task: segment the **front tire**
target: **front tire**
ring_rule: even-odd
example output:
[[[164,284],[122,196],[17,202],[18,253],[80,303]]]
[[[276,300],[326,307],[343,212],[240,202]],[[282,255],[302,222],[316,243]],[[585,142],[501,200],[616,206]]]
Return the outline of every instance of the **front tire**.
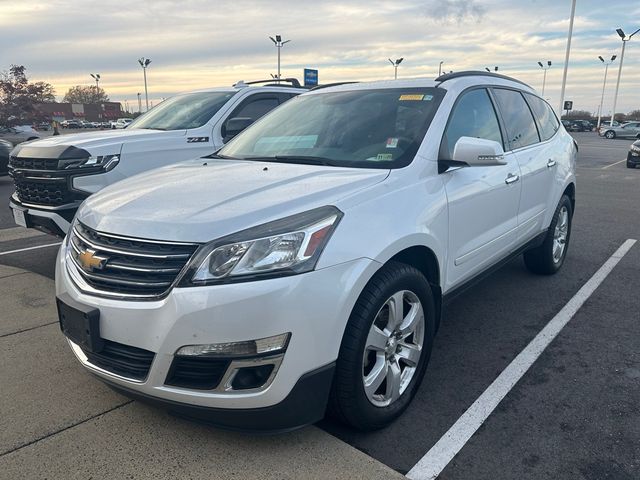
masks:
[[[385,427],[403,413],[413,398],[422,380],[430,357],[435,329],[435,310],[432,292],[427,280],[420,271],[411,266],[396,262],[390,262],[374,275],[359,297],[350,316],[340,348],[330,400],[330,412],[340,421],[360,430],[373,430]]]
[[[567,195],[563,195],[555,211],[548,231],[542,245],[533,249],[524,252],[524,259],[526,267],[533,273],[544,275],[549,275],[554,274],[559,271],[563,264],[567,254],[571,231],[572,218],[573,212],[571,200]]]

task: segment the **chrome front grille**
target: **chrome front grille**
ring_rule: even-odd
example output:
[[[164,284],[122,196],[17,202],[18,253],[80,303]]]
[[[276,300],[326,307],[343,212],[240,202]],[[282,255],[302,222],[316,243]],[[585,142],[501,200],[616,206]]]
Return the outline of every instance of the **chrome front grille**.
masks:
[[[77,222],[69,236],[69,256],[73,265],[67,265],[73,278],[80,277],[79,288],[89,293],[112,297],[151,299],[160,297],[167,293],[199,245],[194,243],[167,242],[126,237],[98,232]]]

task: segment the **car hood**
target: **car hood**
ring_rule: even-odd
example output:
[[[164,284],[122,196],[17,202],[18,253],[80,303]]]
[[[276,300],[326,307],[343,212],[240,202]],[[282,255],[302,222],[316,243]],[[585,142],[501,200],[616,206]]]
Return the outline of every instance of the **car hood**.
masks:
[[[94,154],[94,150],[112,146],[117,146],[117,150],[110,153],[117,153],[121,145],[124,143],[140,141],[151,141],[158,139],[172,137],[182,137],[186,134],[186,130],[165,131],[144,129],[121,129],[119,130],[112,130],[52,136],[32,142],[28,145],[32,148],[57,150],[63,146],[71,146],[87,150],[89,153]]]
[[[254,226],[325,205],[335,205],[342,198],[380,182],[388,176],[390,170],[349,168],[249,161],[199,159],[169,166],[140,174],[106,188],[88,198],[78,212],[78,220],[90,227],[103,232],[150,239],[195,242],[206,242]]]

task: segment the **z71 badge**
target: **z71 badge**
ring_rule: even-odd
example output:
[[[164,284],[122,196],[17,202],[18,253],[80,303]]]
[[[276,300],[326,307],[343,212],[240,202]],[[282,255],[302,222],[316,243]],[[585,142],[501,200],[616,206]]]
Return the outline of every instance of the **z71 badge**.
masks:
[[[187,139],[187,143],[198,143],[207,142],[209,141],[209,137],[188,137]]]

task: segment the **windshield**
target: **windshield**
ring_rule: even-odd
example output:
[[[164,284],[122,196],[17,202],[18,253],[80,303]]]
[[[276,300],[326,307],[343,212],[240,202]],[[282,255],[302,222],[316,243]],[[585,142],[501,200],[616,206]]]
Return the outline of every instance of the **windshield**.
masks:
[[[296,97],[268,114],[246,130],[218,152],[218,156],[253,160],[298,163],[315,163],[333,166],[343,166],[369,168],[397,168],[408,165],[415,155],[444,94],[445,90],[434,88],[418,88],[406,89],[394,88],[320,93]]]
[[[214,115],[236,92],[202,92],[179,95],[166,100],[132,122],[127,128],[132,129],[182,130],[200,127],[209,121]]]

